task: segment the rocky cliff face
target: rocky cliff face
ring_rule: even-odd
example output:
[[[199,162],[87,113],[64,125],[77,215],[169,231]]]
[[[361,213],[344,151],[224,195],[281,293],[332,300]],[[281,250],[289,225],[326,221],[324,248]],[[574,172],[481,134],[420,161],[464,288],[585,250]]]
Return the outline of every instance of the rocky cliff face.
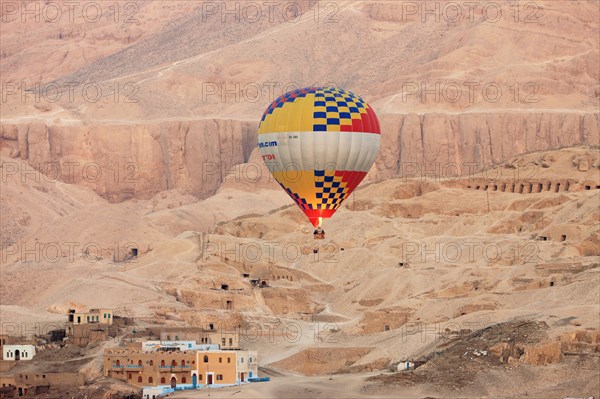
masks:
[[[224,178],[226,171],[236,164],[246,162],[255,146],[255,124],[241,121],[208,119],[204,120],[150,124],[106,125],[52,125],[41,122],[25,124],[3,124],[0,146],[4,155],[25,160],[36,170],[44,174],[44,179],[54,179],[90,187],[100,195],[113,203],[132,198],[149,198],[161,191],[177,188],[201,198],[206,198],[214,193]],[[26,177],[35,177],[25,171],[16,171]]]
[[[251,152],[255,149],[257,123],[248,121],[222,120],[209,119],[195,121],[116,125],[52,125],[41,122],[3,125],[0,146],[4,155],[25,160],[36,170],[64,182],[85,185],[113,203],[132,198],[150,198],[158,192],[176,188],[200,198],[205,198],[215,193],[233,166],[249,161]],[[491,164],[496,164],[522,153],[553,149],[580,144],[592,146],[600,145],[600,114],[549,112],[504,112],[500,113],[428,114],[395,114],[380,115],[383,134],[380,154],[368,180],[376,180],[395,176],[414,177],[423,175],[438,178],[474,173]]]
[[[380,117],[383,133],[380,153],[369,179],[379,179],[398,175],[406,177],[415,177],[427,174],[436,178],[440,178],[473,173],[523,153],[553,149],[580,144],[592,146],[600,146],[600,114],[552,112],[495,112],[497,113],[429,114],[384,115]]]

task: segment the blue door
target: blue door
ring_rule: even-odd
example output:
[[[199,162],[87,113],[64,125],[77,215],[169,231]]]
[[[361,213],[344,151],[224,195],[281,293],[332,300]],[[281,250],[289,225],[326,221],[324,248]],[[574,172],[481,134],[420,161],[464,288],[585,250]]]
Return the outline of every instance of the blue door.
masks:
[[[192,380],[193,388],[197,388],[197,375],[195,374],[193,375],[192,376]]]

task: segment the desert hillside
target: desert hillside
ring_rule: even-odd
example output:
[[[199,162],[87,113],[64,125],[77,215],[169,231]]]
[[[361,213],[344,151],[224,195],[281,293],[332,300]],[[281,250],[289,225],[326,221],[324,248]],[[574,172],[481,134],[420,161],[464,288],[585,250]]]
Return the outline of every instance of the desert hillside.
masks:
[[[2,65],[4,72],[3,81],[47,84],[51,83],[64,88],[66,82],[77,84],[93,83],[105,87],[103,100],[94,103],[64,96],[39,116],[44,119],[131,120],[226,118],[256,120],[275,95],[281,95],[291,86],[327,85],[342,86],[360,93],[382,114],[514,110],[586,111],[595,113],[599,94],[598,5],[595,1],[540,1],[508,8],[510,2],[481,2],[471,8],[449,9],[434,1],[424,2],[417,9],[392,2],[342,0],[326,2],[305,0],[292,7],[269,8],[267,3],[259,10],[241,4],[229,8],[209,2],[144,2],[133,18],[105,19],[92,25],[80,13],[74,13],[73,22],[62,18],[56,23],[23,23],[22,19],[10,16],[3,26]],[[32,97],[24,104],[12,95],[7,104],[4,117],[37,114]],[[118,83],[124,91],[115,99],[107,87]],[[430,91],[439,83],[441,89],[428,95],[421,93],[421,83]],[[501,94],[485,87],[486,83],[499,87]],[[136,94],[129,96],[134,90],[125,90],[126,83],[136,87]],[[49,60],[46,45],[55,50]],[[75,89],[73,95],[81,97],[81,90]],[[90,41],[107,43],[86,46]]]
[[[262,365],[285,374],[318,375],[382,370],[402,359],[423,359],[432,372],[444,374],[445,362],[430,360],[440,350],[449,356],[460,349],[443,349],[457,340],[474,338],[464,336],[503,323],[534,323],[536,338],[514,341],[527,355],[510,360],[515,378],[546,371],[541,365],[553,366],[558,390],[572,363],[562,341],[578,331],[597,331],[598,278],[600,231],[598,227],[600,184],[598,152],[584,147],[522,155],[498,166],[497,179],[479,173],[459,179],[396,178],[368,184],[354,193],[337,216],[326,224],[328,240],[316,244],[302,214],[269,179],[241,184],[231,175],[213,197],[199,202],[172,190],[152,199],[109,203],[85,188],[58,182],[37,184],[12,182],[10,186],[29,193],[30,200],[48,204],[45,212],[31,214],[28,203],[10,203],[11,194],[3,191],[3,204],[10,204],[11,215],[29,215],[2,229],[19,238],[20,250],[10,247],[2,271],[2,317],[25,325],[31,320],[61,321],[68,307],[100,304],[146,324],[168,326],[199,326],[214,320],[225,326],[272,326],[276,339],[244,337],[246,346],[260,350]],[[472,373],[452,385],[467,395],[511,394],[490,382],[470,391],[473,377],[479,379],[502,368],[501,337],[489,342],[478,337],[480,349],[497,354],[482,364],[464,366]],[[36,257],[22,248],[48,247],[58,237],[77,244],[74,251],[55,255],[51,249]],[[366,382],[369,391],[385,394],[412,382],[389,379]],[[135,261],[120,262],[114,258],[115,245],[139,247],[142,255]],[[594,346],[580,354],[582,379],[594,375]],[[416,392],[446,393],[450,382],[424,379]],[[269,288],[254,288],[244,274],[269,279]],[[299,332],[292,345],[287,337],[292,327]],[[584,384],[579,392],[591,392],[599,386]],[[42,225],[48,214],[54,215],[52,225]],[[541,383],[528,389],[543,391],[549,387]],[[82,253],[86,244],[93,253]]]

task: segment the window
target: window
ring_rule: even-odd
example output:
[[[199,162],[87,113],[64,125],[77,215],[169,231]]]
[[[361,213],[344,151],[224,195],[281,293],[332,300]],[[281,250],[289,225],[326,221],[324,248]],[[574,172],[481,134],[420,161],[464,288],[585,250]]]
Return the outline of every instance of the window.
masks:
[[[208,363],[208,356],[206,355],[204,355],[204,359],[203,357],[204,363]]]
[[[249,363],[252,363],[253,359],[252,357],[249,357]]]
[[[222,357],[219,357],[219,363],[222,363]]]
[[[231,338],[229,338],[229,346],[233,346],[233,339]]]
[[[165,361],[163,360],[165,359],[161,360],[161,366],[165,367],[163,366],[165,366]]]
[[[174,358],[171,363],[172,366],[176,366],[177,364],[176,360]]]
[[[142,360],[138,360],[138,366],[142,366]]]
[[[224,338],[222,338],[222,346],[225,346],[226,344],[226,339]]]
[[[187,382],[185,375],[184,377],[182,377],[181,383],[183,384]]]
[[[152,358],[149,362],[149,365],[152,366],[153,366],[153,362]]]
[[[231,359],[229,356],[227,359],[227,363],[231,363]]]
[[[178,335],[176,335],[175,338],[176,341],[180,340],[179,339]]]
[[[128,375],[128,379],[131,380],[132,378],[132,373],[129,373]]]
[[[142,375],[138,376],[138,382],[141,383],[142,381],[142,376],[140,376]]]
[[[241,363],[244,363],[244,359],[245,358],[241,357]]]
[[[223,375],[221,374],[217,374],[216,376],[216,380],[221,381],[223,380]]]
[[[203,375],[201,374],[198,375],[200,381],[202,381],[203,377]]]
[[[148,378],[148,383],[153,383],[153,377],[151,376],[149,377]]]
[[[167,382],[166,381],[165,377],[162,377],[160,382],[163,384]]]
[[[186,364],[185,360],[182,359],[181,362],[181,366],[185,366]]]

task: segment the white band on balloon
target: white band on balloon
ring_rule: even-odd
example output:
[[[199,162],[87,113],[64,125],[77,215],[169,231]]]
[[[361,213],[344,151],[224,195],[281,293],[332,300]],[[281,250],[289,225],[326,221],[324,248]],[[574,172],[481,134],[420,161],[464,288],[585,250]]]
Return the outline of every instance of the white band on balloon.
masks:
[[[260,152],[267,166],[271,172],[277,172],[295,170],[323,170],[368,171],[374,162],[380,145],[380,134],[357,132],[289,132],[263,133],[258,136]]]

